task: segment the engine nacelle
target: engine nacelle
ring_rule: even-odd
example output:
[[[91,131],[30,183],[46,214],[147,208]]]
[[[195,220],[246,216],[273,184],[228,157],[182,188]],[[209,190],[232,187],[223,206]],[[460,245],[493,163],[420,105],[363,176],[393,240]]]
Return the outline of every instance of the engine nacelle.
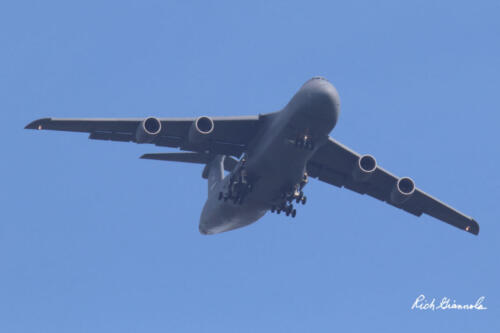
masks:
[[[190,128],[188,138],[189,138],[189,142],[194,143],[198,143],[202,142],[208,138],[209,138],[214,129],[214,124],[213,120],[209,117],[205,116],[199,116],[193,123]]]
[[[158,136],[162,129],[161,121],[157,118],[153,117],[148,117],[140,123],[137,129],[136,134],[136,139],[137,143],[150,143]]]
[[[374,157],[370,155],[362,155],[358,160],[357,166],[353,171],[353,180],[360,182],[364,182],[368,181],[373,174],[377,167],[376,161]]]
[[[399,205],[403,203],[409,199],[414,193],[415,189],[415,185],[412,179],[407,177],[403,177],[398,180],[391,193],[390,198],[391,202],[395,204]]]

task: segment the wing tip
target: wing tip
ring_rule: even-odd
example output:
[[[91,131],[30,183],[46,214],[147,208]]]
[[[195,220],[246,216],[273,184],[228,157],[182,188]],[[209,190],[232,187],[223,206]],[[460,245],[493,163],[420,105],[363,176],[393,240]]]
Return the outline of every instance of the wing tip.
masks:
[[[33,121],[24,127],[26,129],[36,129],[40,130],[44,129],[44,124],[45,124],[52,119],[50,118],[41,118],[34,121]]]
[[[471,219],[471,221],[470,225],[466,226],[465,230],[468,232],[473,234],[477,236],[479,234],[480,228],[478,222],[473,219]]]

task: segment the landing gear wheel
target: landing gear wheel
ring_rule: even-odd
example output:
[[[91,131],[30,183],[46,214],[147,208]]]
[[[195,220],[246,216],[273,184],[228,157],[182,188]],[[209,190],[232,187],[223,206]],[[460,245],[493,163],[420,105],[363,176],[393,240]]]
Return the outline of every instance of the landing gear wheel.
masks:
[[[303,205],[305,205],[307,201],[307,197],[305,196],[304,195],[301,199],[302,206]]]
[[[295,218],[296,214],[296,209],[293,209],[291,213],[292,218]]]
[[[282,213],[281,212],[281,209],[279,209],[275,212],[278,214]]]
[[[286,216],[289,216],[290,214],[290,212],[288,211],[286,211]]]

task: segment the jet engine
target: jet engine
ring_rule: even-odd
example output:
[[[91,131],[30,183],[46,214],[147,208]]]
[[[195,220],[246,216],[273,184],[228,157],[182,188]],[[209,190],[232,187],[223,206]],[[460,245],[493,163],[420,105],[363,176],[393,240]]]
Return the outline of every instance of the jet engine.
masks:
[[[403,177],[398,180],[392,191],[390,196],[391,202],[398,205],[403,203],[409,199],[413,194],[415,190],[415,185],[412,179],[407,177]]]
[[[359,182],[364,182],[368,181],[373,174],[377,167],[376,161],[374,157],[370,155],[362,155],[358,160],[356,167],[353,171],[353,179]]]
[[[137,129],[136,134],[136,141],[139,143],[149,143],[153,141],[157,135],[161,132],[162,128],[161,122],[158,118],[152,117],[148,117],[140,123]]]
[[[196,119],[191,126],[189,132],[188,138],[191,143],[199,143],[207,139],[214,129],[214,124],[213,120],[209,117],[205,116],[201,116]]]

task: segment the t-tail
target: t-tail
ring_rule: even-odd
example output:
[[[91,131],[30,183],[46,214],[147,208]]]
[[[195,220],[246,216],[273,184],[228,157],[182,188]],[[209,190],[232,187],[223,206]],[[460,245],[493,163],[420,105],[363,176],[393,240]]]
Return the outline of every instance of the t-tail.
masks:
[[[214,188],[216,184],[224,178],[224,170],[231,172],[239,162],[231,156],[219,155],[213,155],[198,153],[179,152],[181,153],[162,153],[146,154],[141,156],[142,159],[149,159],[167,161],[171,161],[193,163],[204,164],[206,165],[201,176],[208,180],[208,191]]]
[[[208,181],[208,192],[210,193],[216,186],[224,177],[224,165],[225,155],[215,155],[215,157],[207,164],[206,169],[208,173],[207,175]]]

